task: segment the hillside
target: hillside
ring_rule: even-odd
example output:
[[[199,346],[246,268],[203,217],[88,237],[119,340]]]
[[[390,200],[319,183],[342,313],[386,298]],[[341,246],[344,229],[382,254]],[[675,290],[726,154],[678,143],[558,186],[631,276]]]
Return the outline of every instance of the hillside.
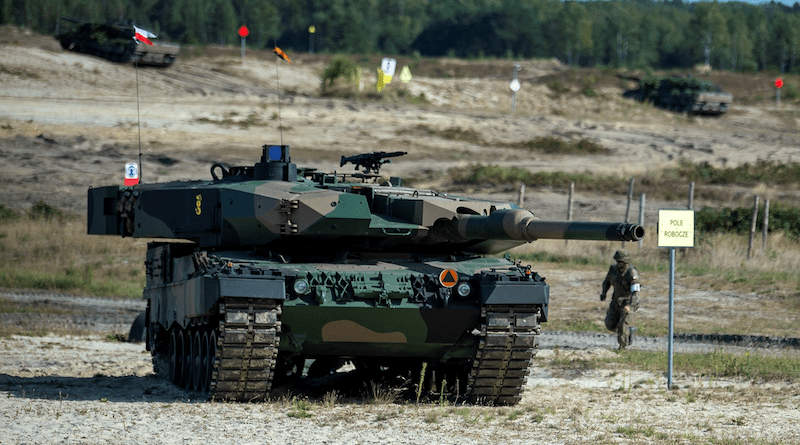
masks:
[[[337,169],[339,156],[378,150],[406,150],[410,155],[384,169],[387,174],[413,176],[436,187],[451,189],[444,174],[453,167],[482,163],[521,167],[533,171],[561,171],[619,175],[621,179],[675,165],[682,158],[727,167],[762,159],[784,161],[800,158],[800,116],[796,104],[784,102],[780,107],[760,97],[769,94],[769,74],[710,73],[709,78],[744,100],[720,118],[689,117],[665,111],[621,97],[628,85],[610,71],[568,68],[553,60],[497,61],[466,61],[454,59],[398,60],[398,67],[410,64],[414,78],[409,84],[391,83],[380,95],[372,90],[375,78],[370,69],[363,69],[363,91],[348,99],[321,96],[319,78],[331,55],[292,54],[293,64],[276,64],[274,55],[265,51],[249,51],[242,62],[237,48],[185,48],[173,67],[166,69],[138,68],[61,50],[56,40],[4,25],[0,30],[0,43],[4,48],[0,64],[0,135],[3,164],[0,203],[24,208],[41,199],[58,201],[52,204],[82,213],[87,187],[120,182],[124,162],[138,159],[139,135],[144,156],[143,179],[147,182],[205,177],[212,162],[252,165],[263,144],[282,142],[292,147],[293,161],[330,170]],[[502,146],[547,136],[591,141],[611,151],[604,155],[545,155]],[[541,217],[562,218],[565,205],[564,190],[542,190],[531,204]],[[578,185],[579,218],[611,217],[591,213],[598,208],[609,209],[603,197],[582,196]],[[509,84],[515,62],[521,66],[517,110],[512,114]],[[380,56],[356,60],[364,66],[378,65]],[[731,200],[743,200],[748,191],[731,194]],[[585,86],[591,86],[593,94],[585,94]]]

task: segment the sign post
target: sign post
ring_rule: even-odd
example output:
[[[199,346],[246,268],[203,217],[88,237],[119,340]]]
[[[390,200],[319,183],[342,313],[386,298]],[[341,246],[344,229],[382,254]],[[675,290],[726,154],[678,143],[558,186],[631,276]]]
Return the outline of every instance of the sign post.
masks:
[[[777,78],[775,82],[776,90],[776,104],[780,105],[780,92],[783,85],[783,82],[781,78]]]
[[[516,112],[516,94],[519,90],[521,86],[518,80],[518,73],[521,69],[521,66],[519,64],[515,64],[513,78],[509,86],[512,92],[512,112]]]
[[[241,39],[241,57],[242,61],[244,60],[245,56],[245,44],[246,38],[249,34],[249,32],[248,28],[244,25],[239,28],[238,33]]]
[[[669,306],[668,329],[668,389],[672,390],[673,361],[674,317],[674,286],[675,264],[675,248],[694,248],[694,210],[669,210],[661,209],[658,216],[658,247],[670,248],[669,262]]]

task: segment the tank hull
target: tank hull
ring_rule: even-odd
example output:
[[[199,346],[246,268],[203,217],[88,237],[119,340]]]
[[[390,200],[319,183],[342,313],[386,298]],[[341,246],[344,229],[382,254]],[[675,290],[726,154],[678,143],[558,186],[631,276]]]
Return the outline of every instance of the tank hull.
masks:
[[[519,401],[529,364],[537,348],[536,335],[547,316],[550,289],[538,274],[504,259],[486,258],[350,261],[339,263],[282,263],[239,251],[213,252],[187,248],[186,244],[152,243],[147,254],[148,285],[143,292],[148,304],[146,327],[148,344],[157,371],[181,387],[208,392],[211,397],[243,401],[267,398],[273,385],[284,383],[287,378],[307,378],[299,364],[309,360],[321,363],[342,363],[347,360],[364,369],[389,368],[395,373],[418,374],[423,362],[430,371],[439,371],[439,381],[451,374],[452,392],[483,403],[512,404]],[[471,291],[462,296],[457,288],[466,283]]]

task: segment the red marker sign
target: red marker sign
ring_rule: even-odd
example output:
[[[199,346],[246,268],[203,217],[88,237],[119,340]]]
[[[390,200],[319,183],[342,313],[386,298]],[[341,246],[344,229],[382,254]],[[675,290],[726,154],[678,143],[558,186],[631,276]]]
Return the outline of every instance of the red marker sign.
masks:
[[[125,171],[124,186],[131,186],[139,184],[139,178],[138,165],[135,163],[126,163],[125,167]]]
[[[456,271],[452,269],[444,269],[439,275],[439,280],[442,285],[447,288],[451,288],[451,287],[455,286],[458,280],[458,275]]]
[[[249,35],[249,31],[247,27],[243,25],[239,28],[238,33],[241,38],[245,38]]]
[[[783,80],[780,78],[778,78],[775,82],[775,86],[780,89],[783,85]]]

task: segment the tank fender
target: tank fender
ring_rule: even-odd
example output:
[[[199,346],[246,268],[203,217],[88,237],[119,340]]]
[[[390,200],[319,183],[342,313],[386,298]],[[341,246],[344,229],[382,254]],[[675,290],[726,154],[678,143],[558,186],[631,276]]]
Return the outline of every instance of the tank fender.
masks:
[[[209,315],[215,311],[217,303],[226,297],[239,297],[259,299],[271,299],[286,300],[286,295],[283,277],[259,276],[251,277],[247,276],[237,277],[215,276],[205,275],[174,283],[158,286],[145,290],[145,297],[150,300],[152,309],[151,318],[168,329],[174,323],[186,328],[192,319]]]
[[[518,281],[486,279],[481,280],[479,287],[481,305],[497,305],[512,306],[517,305],[527,308],[531,306],[538,306],[541,310],[539,321],[546,323],[549,303],[549,285],[545,284],[542,278],[537,275],[530,280],[537,281],[536,285],[528,281]]]

